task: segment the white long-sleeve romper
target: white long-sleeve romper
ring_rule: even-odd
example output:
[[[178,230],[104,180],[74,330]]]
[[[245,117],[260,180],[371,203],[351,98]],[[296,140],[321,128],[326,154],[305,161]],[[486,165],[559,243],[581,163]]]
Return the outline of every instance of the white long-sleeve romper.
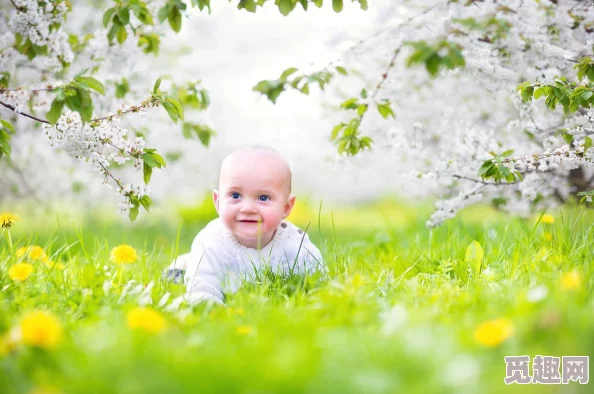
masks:
[[[195,238],[192,244],[190,253],[181,255],[168,267],[170,277],[183,273],[183,280],[186,287],[186,298],[191,303],[205,301],[224,302],[224,293],[235,293],[243,281],[253,281],[258,271],[268,267],[274,272],[288,274],[292,272],[302,274],[319,270],[325,273],[326,269],[319,250],[310,240],[306,233],[287,220],[281,221],[271,242],[260,250],[247,247],[239,243],[231,231],[224,226],[221,220],[217,218],[210,222]]]

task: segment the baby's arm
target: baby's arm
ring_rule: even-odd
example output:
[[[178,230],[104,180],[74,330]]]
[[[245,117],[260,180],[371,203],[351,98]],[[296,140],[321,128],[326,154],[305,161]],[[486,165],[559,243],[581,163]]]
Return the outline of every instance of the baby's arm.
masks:
[[[186,296],[189,303],[192,304],[204,301],[213,301],[223,305],[224,298],[221,280],[223,272],[221,264],[212,253],[208,251],[198,242],[194,242],[192,246],[191,257],[188,261],[185,273],[185,283],[187,283]]]

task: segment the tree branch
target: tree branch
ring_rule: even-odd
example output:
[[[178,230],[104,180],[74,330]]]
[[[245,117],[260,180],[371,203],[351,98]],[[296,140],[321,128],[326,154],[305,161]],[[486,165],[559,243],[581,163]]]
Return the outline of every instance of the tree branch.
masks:
[[[485,185],[494,186],[504,186],[513,185],[518,183],[517,181],[513,182],[502,183],[488,182],[468,177],[455,174],[453,174],[452,177],[459,179],[467,180],[471,181]]]
[[[48,121],[23,112],[20,112],[16,111],[15,107],[9,104],[0,101],[0,104],[16,113],[21,115],[32,119],[42,123],[49,124],[51,123]]]

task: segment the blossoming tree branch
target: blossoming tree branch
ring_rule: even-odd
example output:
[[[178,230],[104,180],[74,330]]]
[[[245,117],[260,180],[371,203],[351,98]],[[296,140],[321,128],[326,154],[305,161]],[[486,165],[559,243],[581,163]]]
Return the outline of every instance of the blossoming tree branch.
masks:
[[[406,185],[413,182],[439,198],[428,225],[433,226],[455,216],[464,206],[486,200],[497,207],[518,214],[545,209],[577,196],[590,203],[594,194],[593,135],[594,73],[594,7],[591,1],[521,0],[400,0],[397,5],[406,10],[373,36],[361,39],[346,55],[318,70],[303,71],[291,66],[276,79],[259,81],[253,88],[274,103],[289,89],[308,95],[313,85],[327,92],[347,81],[361,86],[335,105],[344,117],[328,134],[341,154],[354,155],[373,150],[373,155],[392,155],[395,165],[409,163],[412,168],[401,181]],[[147,210],[151,203],[147,189],[154,168],[165,168],[165,161],[155,148],[146,148],[142,127],[125,127],[135,116],[141,119],[156,107],[162,107],[173,122],[180,123],[183,135],[206,144],[215,133],[208,125],[188,120],[189,114],[207,109],[210,99],[198,80],[161,89],[160,81],[131,84],[132,76],[122,71],[121,64],[143,54],[158,55],[164,30],[179,32],[190,7],[208,13],[210,0],[112,1],[102,16],[101,27],[92,34],[75,34],[65,29],[68,15],[74,8],[64,1],[14,0],[3,6],[2,22],[9,28],[0,38],[0,103],[3,108],[0,133],[0,153],[10,165],[11,143],[22,135],[17,126],[25,127],[22,119],[42,125],[48,142],[76,159],[87,161],[124,197],[120,207],[134,219],[141,205]],[[254,13],[263,6],[276,6],[283,16],[299,7],[322,6],[323,0],[237,0],[237,9]],[[132,183],[117,175],[119,169],[129,164],[144,172],[141,180]],[[344,8],[344,0],[332,0],[332,8],[338,13]],[[386,58],[375,70],[369,59]],[[367,0],[354,0],[363,9],[367,9]]]
[[[191,6],[205,12],[210,11],[210,0],[175,0],[147,2],[136,0],[113,0],[102,16],[102,27],[94,34],[77,34],[67,30],[68,16],[79,3],[71,3],[64,0],[12,0],[1,7],[0,68],[0,107],[11,112],[3,112],[0,121],[0,159],[11,161],[11,141],[21,133],[14,125],[17,117],[41,124],[49,145],[67,152],[71,157],[88,162],[102,175],[105,184],[115,188],[123,198],[120,209],[129,212],[130,219],[135,220],[141,206],[148,210],[152,202],[147,192],[153,169],[166,167],[165,159],[153,148],[147,148],[142,133],[122,126],[123,117],[143,115],[157,107],[163,108],[173,123],[181,122],[183,136],[199,139],[206,146],[214,132],[208,125],[185,121],[184,108],[197,111],[205,110],[210,104],[209,93],[196,82],[189,82],[182,86],[172,84],[168,92],[161,90],[161,79],[157,80],[150,91],[141,85],[136,89],[121,72],[104,74],[104,78],[97,77],[110,61],[123,58],[132,59],[140,53],[158,55],[164,29],[168,26],[176,33],[180,31],[184,17]],[[298,4],[306,10],[311,3],[318,7],[323,5],[323,0],[276,0],[275,4],[283,15],[290,13]],[[142,178],[133,183],[118,176],[113,166],[123,166],[128,162],[143,173]],[[266,0],[238,0],[237,8],[252,12],[263,6]],[[145,95],[132,105],[120,104],[125,97]],[[332,0],[335,12],[342,10],[343,0]],[[362,8],[367,8],[367,0],[358,0]]]
[[[399,2],[413,10],[394,24],[355,45],[360,58],[344,60],[351,63],[353,71],[368,77],[352,96],[335,106],[344,112],[344,121],[336,125],[329,135],[341,153],[354,156],[365,150],[385,151],[393,156],[395,164],[408,159],[415,168],[403,183],[428,181],[427,190],[432,190],[441,198],[436,204],[437,210],[426,224],[433,227],[452,217],[464,206],[486,200],[499,208],[525,215],[532,210],[541,210],[566,201],[574,194],[591,204],[594,193],[594,153],[592,149],[594,90],[594,3],[590,1],[520,0],[449,1],[424,0]],[[278,79],[261,81],[253,87],[275,104],[282,92],[294,90],[308,95],[311,83],[323,90],[340,83],[351,73],[348,66],[334,61],[323,69],[310,73],[300,73],[297,68],[288,68]],[[377,57],[378,48],[387,56],[379,74],[370,77],[368,58]],[[423,76],[415,66],[422,66],[427,72]],[[406,120],[396,121],[396,114],[403,114]],[[379,120],[369,119],[372,109]],[[376,145],[373,133],[380,142]]]

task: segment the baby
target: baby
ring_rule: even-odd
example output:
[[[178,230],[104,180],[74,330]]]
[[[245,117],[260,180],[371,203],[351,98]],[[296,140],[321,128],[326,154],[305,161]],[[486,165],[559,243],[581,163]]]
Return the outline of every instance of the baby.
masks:
[[[285,160],[271,148],[256,146],[237,150],[228,155],[221,165],[218,189],[212,190],[213,201],[219,217],[210,222],[194,239],[190,253],[179,256],[168,268],[168,276],[179,282],[182,278],[186,286],[186,296],[189,302],[212,301],[223,304],[225,292],[235,292],[243,280],[252,281],[257,272],[268,267],[275,272],[288,273],[310,273],[316,270],[325,271],[321,253],[304,232],[285,219],[290,214],[295,202],[295,196],[291,194],[291,171]]]

